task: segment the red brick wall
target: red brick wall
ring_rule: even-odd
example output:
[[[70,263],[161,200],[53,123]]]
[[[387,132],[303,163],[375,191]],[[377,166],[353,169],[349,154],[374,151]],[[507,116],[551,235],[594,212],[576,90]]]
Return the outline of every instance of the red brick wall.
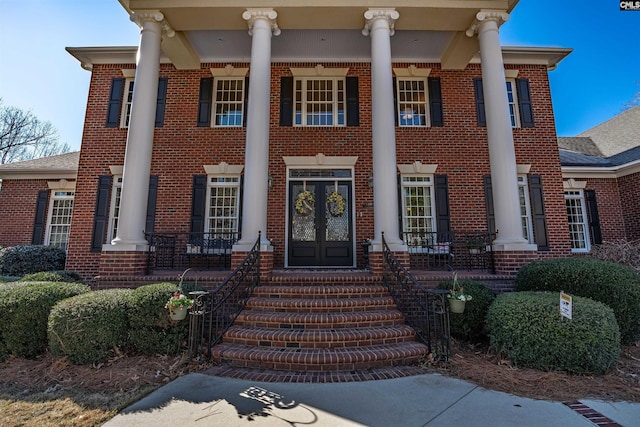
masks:
[[[211,77],[209,69],[227,64],[204,64],[198,71],[179,71],[168,65],[161,65],[160,76],[169,78],[164,128],[156,128],[151,173],[159,176],[155,231],[190,231],[192,175],[205,173],[201,165],[219,163],[244,164],[245,128],[196,128],[200,77]],[[482,76],[479,66],[473,65],[462,71],[441,70],[438,63],[418,66],[432,68],[431,77],[441,77],[445,126],[419,129],[396,128],[397,163],[438,163],[437,173],[448,174],[452,229],[461,230],[487,230],[482,176],[489,173],[486,129],[477,126],[472,78]],[[274,63],[272,70],[270,146],[270,172],[274,183],[268,194],[269,209],[267,236],[274,244],[274,267],[284,266],[286,192],[286,171],[282,155],[313,156],[321,152],[328,156],[358,156],[354,175],[357,243],[373,236],[373,192],[366,181],[372,173],[370,63],[324,64],[325,68],[349,67],[349,76],[359,76],[360,126],[339,128],[279,127],[280,77],[290,74],[289,66],[314,67],[317,63],[299,64]],[[94,215],[97,180],[100,175],[109,175],[109,165],[123,165],[127,130],[105,128],[107,104],[112,77],[122,77],[120,69],[132,67],[95,65],[90,85],[69,252],[68,266],[88,276],[97,275],[100,255],[89,251]],[[549,256],[567,255],[570,251],[554,122],[546,68],[541,66],[518,66],[520,77],[530,79],[535,128],[514,130],[517,163],[532,165],[530,173],[542,175],[550,248]],[[359,266],[363,263],[361,248],[357,245]],[[238,68],[249,64],[232,64]],[[410,64],[393,64],[403,68]]]
[[[621,206],[625,225],[626,237],[629,240],[640,240],[640,173],[636,173],[625,176],[618,179],[620,194]]]
[[[32,235],[35,217],[37,197],[40,190],[48,190],[47,180],[4,180],[0,189],[0,246],[5,247],[20,245],[28,245],[32,243]]]

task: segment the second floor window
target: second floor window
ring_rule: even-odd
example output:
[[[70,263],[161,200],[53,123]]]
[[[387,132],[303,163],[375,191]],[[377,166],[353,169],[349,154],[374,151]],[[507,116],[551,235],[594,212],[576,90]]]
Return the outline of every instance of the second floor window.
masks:
[[[429,116],[428,111],[426,83],[426,79],[419,79],[397,78],[396,88],[397,92],[398,108],[398,126],[429,126],[428,120]]]
[[[516,128],[520,128],[519,106],[517,96],[517,91],[515,85],[515,79],[507,79],[506,84],[507,93],[509,109],[511,123],[512,127]]]
[[[214,88],[214,97],[215,101],[213,122],[215,126],[226,127],[239,127],[243,126],[245,86],[245,80],[243,76],[242,78],[219,78],[215,79]]]
[[[344,78],[331,78],[327,79],[311,78],[295,78],[294,103],[294,125],[299,126],[346,126],[345,101],[345,82]]]
[[[121,114],[120,127],[123,128],[128,128],[129,126],[131,113],[133,93],[134,83],[134,79],[129,78],[125,80],[124,91]]]

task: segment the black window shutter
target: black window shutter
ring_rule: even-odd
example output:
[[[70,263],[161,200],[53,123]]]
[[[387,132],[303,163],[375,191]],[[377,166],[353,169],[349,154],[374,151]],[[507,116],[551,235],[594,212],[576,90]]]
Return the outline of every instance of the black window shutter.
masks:
[[[398,207],[399,235],[400,240],[405,241],[404,235],[403,212],[403,205],[402,200],[403,196],[402,183],[402,176],[398,174],[397,177],[397,188],[398,200],[397,198]]]
[[[595,190],[585,190],[584,192],[589,224],[591,234],[592,244],[602,244],[602,236],[600,224]]]
[[[244,82],[244,90],[243,121],[243,127],[247,127],[247,114],[248,110],[249,88],[249,77],[245,77]]]
[[[431,127],[444,127],[443,114],[443,109],[441,89],[441,81],[439,77],[430,78],[432,77],[428,78],[429,98],[430,105]]]
[[[94,216],[94,222],[91,245],[91,252],[100,252],[107,232],[107,223],[110,201],[110,193],[112,181],[112,176],[100,176],[98,180],[98,187],[96,201],[96,206]]]
[[[155,217],[157,197],[158,187],[158,177],[159,176],[155,175],[150,176],[149,184],[148,197],[146,217],[145,226],[145,233],[151,233],[154,231]]]
[[[166,96],[168,80],[167,78],[160,78],[158,84],[157,102],[156,109],[155,123],[155,127],[163,127],[166,101]]]
[[[519,102],[521,127],[526,128],[534,127],[534,123],[530,93],[529,80],[527,79],[516,79],[516,86],[518,94],[518,98]]]
[[[394,113],[394,117],[395,127],[399,126],[399,108],[397,96],[397,78],[393,76],[392,83],[393,91]]]
[[[485,202],[486,205],[487,223],[489,233],[493,234],[497,232],[496,228],[493,198],[492,192],[491,175],[485,175],[484,178]]]
[[[358,77],[346,77],[346,95],[347,105],[346,112],[347,116],[346,121],[347,126],[359,126],[359,96]]]
[[[450,215],[448,193],[448,179],[447,175],[435,175],[435,197],[436,207],[437,229],[438,233],[451,232],[450,221]]]
[[[281,77],[280,106],[280,126],[293,126],[293,103],[294,81],[293,77]]]
[[[208,127],[211,125],[213,93],[213,80],[212,76],[207,78],[201,78],[200,83],[199,102],[197,124],[198,127]]]
[[[476,104],[477,118],[477,122],[478,126],[486,127],[486,119],[484,101],[483,91],[482,80],[481,78],[474,78],[475,100]]]
[[[34,224],[32,234],[32,244],[37,245],[41,245],[44,243],[44,239],[46,223],[46,214],[48,198],[48,190],[39,190],[36,203],[36,210]]]
[[[540,175],[529,175],[529,188],[531,204],[533,226],[534,242],[538,245],[538,249],[544,251],[549,250],[548,236],[545,215],[543,190]]]
[[[114,78],[112,80],[108,104],[106,124],[106,128],[115,128],[119,127],[120,117],[120,112],[121,102],[122,98],[125,79],[121,78]]]
[[[206,200],[207,178],[207,175],[195,175],[193,178],[192,201],[191,231],[195,233],[204,233],[205,210]]]

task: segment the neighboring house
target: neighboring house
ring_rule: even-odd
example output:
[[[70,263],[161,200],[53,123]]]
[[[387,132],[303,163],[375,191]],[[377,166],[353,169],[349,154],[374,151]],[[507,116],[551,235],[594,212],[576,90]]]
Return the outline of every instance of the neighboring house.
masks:
[[[627,239],[632,241],[640,239],[640,106],[636,106],[589,130],[576,137],[558,139],[571,237],[572,248],[573,252],[589,252],[592,244],[598,244],[605,240]]]
[[[374,274],[382,271],[382,234],[392,250],[401,255],[450,253],[453,240],[466,233],[496,233],[491,247],[497,273],[510,274],[532,259],[567,256],[572,252],[561,170],[548,76],[571,49],[499,46],[499,29],[518,0],[478,2],[389,1],[386,8],[369,8],[370,2],[289,1],[272,8],[251,9],[252,2],[199,1],[185,6],[180,0],[144,1],[120,1],[142,29],[139,47],[108,47],[66,48],[91,74],[66,266],[88,277],[145,275],[151,253],[155,267],[203,266],[206,256],[231,255],[233,266],[249,251],[261,231],[262,270],[304,267],[362,268],[366,263],[363,241],[370,238],[369,263]],[[8,238],[2,225],[0,244],[29,243],[26,233],[36,211],[38,191],[47,189],[44,181],[17,205],[23,205],[30,218],[20,218],[22,234]],[[0,216],[8,217],[2,202]]]
[[[76,177],[78,168],[79,151],[44,158],[0,165],[0,178],[2,182],[0,189],[0,246],[4,247],[28,244],[41,244],[57,246],[63,249],[67,248],[73,209]]]

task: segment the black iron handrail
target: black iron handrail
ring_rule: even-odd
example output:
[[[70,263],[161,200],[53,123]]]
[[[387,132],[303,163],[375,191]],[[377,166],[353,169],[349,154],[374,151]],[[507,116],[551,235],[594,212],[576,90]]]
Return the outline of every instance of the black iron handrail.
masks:
[[[415,330],[418,338],[428,346],[435,359],[442,361],[447,361],[450,354],[450,338],[449,313],[447,301],[448,290],[431,290],[424,287],[415,278],[401,263],[387,245],[383,232],[382,237],[383,261],[383,282],[391,294],[398,308],[403,314],[407,323]]]
[[[211,356],[211,348],[222,340],[224,334],[234,322],[238,315],[244,308],[254,289],[259,284],[260,274],[260,232],[256,241],[251,250],[244,259],[226,279],[211,292],[194,292],[190,293],[194,298],[194,305],[191,311],[191,319],[189,335],[189,345],[192,358],[197,356],[204,345],[208,360]]]

